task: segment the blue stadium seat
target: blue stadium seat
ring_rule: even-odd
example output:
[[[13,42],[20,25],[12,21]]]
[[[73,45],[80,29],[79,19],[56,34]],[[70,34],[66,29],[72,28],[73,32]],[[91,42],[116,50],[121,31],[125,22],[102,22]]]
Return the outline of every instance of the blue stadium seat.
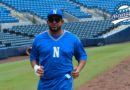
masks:
[[[47,13],[51,10],[49,9],[55,8],[59,8],[63,10],[65,12],[67,12],[72,15],[78,18],[91,18],[92,16],[91,14],[82,12],[80,9],[80,7],[66,0],[59,0],[61,1],[57,0],[2,0],[2,4],[3,3],[20,12],[29,12],[34,15],[36,15],[43,19],[46,19],[47,15]]]
[[[3,23],[8,23],[17,22],[20,21],[16,18],[10,15],[10,11],[5,8],[1,6],[0,7],[0,22]]]
[[[119,4],[120,5],[122,3],[128,5],[126,4],[130,4],[130,1],[128,0],[71,0],[73,1],[88,8],[97,8],[104,11],[105,12],[112,14],[116,13],[115,10],[116,12],[115,8],[116,10],[116,6],[117,8]]]

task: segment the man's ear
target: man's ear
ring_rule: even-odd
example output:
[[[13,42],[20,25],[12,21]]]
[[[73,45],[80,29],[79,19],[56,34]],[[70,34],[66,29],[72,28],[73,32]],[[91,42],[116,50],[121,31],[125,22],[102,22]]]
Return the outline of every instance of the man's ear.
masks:
[[[62,23],[63,25],[64,21],[62,18]]]

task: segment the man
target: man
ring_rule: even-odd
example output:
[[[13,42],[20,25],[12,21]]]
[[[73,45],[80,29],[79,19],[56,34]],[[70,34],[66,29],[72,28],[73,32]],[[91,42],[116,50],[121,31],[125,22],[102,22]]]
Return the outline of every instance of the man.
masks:
[[[85,65],[86,64],[87,56],[85,51],[79,39],[73,34],[68,31],[62,30],[62,28],[61,28],[64,22],[63,18],[63,14],[60,10],[56,9],[49,11],[47,23],[49,27],[49,30],[42,33],[37,36],[36,37],[33,43],[31,52],[30,57],[31,64],[34,69],[35,72],[40,78],[38,86],[38,90],[73,90],[73,78],[77,78],[78,77],[80,72]],[[78,62],[78,65],[73,69],[72,61],[72,57],[75,56]]]

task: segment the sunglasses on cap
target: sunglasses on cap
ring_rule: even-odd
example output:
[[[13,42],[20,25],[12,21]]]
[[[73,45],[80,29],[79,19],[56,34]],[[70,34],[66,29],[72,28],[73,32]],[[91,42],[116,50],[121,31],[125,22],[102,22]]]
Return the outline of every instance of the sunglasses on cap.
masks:
[[[49,16],[48,21],[52,23],[52,22],[56,21],[54,22],[58,23],[63,19],[59,17],[50,17]]]

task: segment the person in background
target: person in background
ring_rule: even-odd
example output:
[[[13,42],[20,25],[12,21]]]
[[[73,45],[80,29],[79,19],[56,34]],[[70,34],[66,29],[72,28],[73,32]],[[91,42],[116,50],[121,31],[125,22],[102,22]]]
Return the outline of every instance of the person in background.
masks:
[[[30,54],[32,47],[28,47],[26,50],[26,53],[29,57],[30,55]]]

